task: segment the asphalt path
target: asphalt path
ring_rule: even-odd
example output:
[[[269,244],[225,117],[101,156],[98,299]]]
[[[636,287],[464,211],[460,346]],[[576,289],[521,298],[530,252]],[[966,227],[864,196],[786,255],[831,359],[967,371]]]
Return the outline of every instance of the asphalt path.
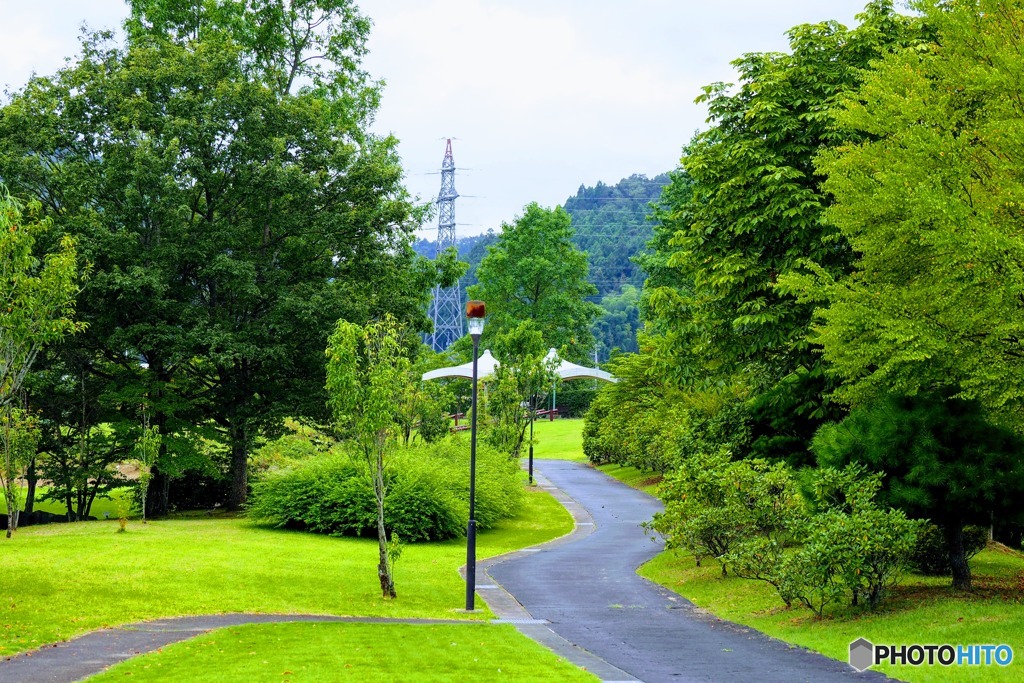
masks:
[[[486,574],[526,609],[521,620],[536,632],[539,623],[572,645],[594,655],[632,679],[648,682],[732,682],[736,681],[842,683],[891,680],[874,671],[859,673],[847,664],[777,640],[749,628],[718,619],[671,592],[637,575],[636,569],[663,549],[661,541],[646,534],[641,524],[662,508],[657,499],[631,488],[582,463],[562,461],[537,461],[535,468],[542,475],[539,481],[553,491],[558,489],[590,515],[577,516],[578,534],[567,542],[551,544],[533,552],[521,552],[486,567]],[[572,657],[563,647],[561,654]]]

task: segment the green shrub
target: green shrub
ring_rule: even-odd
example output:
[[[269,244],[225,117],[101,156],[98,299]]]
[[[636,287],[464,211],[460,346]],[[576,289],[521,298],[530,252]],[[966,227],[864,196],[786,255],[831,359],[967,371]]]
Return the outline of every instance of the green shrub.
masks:
[[[699,453],[687,459],[665,479],[661,489],[666,509],[654,517],[651,526],[665,536],[669,547],[681,547],[692,551],[699,562],[704,557],[714,558],[722,564],[723,575],[731,565],[749,578],[764,578],[763,565],[771,566],[775,561],[765,554],[770,550],[777,555],[786,546],[803,515],[803,505],[790,470],[782,463],[770,464],[762,460],[732,461],[728,452],[722,450],[712,454]],[[738,554],[737,548],[746,548]]]
[[[865,602],[873,609],[898,582],[909,563],[922,522],[909,519],[900,509],[881,510],[874,501],[881,486],[881,474],[868,474],[863,467],[853,465],[841,470],[826,467],[818,471],[813,488],[817,512],[808,518],[802,532],[803,546],[793,554],[780,561],[771,581],[786,605],[796,599],[820,615],[830,605],[849,595],[853,605]]]
[[[951,572],[950,559],[948,545],[942,529],[934,524],[927,524],[922,529],[911,557],[911,565],[918,571],[929,576],[949,576]],[[968,561],[986,547],[988,539],[988,530],[979,526],[965,526],[964,531],[964,540],[965,556]]]
[[[373,537],[376,533],[376,504],[371,480],[364,463],[343,450],[292,464],[288,467],[266,473],[262,480],[254,484],[248,511],[249,517],[261,523],[334,535]],[[441,540],[465,534],[468,515],[469,445],[463,440],[447,439],[438,443],[398,449],[390,457],[385,505],[385,527],[406,542]],[[500,452],[478,443],[476,490],[476,516],[479,529],[486,529],[518,513],[524,499],[516,465]]]

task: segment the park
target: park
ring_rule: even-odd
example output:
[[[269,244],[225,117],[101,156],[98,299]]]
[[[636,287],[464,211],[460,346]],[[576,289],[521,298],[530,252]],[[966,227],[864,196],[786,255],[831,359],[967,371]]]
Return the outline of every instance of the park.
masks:
[[[386,87],[364,64],[375,22],[350,0],[129,0],[118,30],[84,30],[62,66],[5,90],[0,116],[0,680],[306,681],[367,680],[791,681],[795,680],[1012,681],[1024,679],[1024,389],[1020,383],[1024,326],[1024,93],[1024,8],[1017,2],[870,1],[849,28],[835,20],[792,27],[784,51],[746,52],[731,62],[735,83],[712,82],[694,95],[708,116],[669,172],[581,188],[553,208],[533,200],[484,234],[456,237],[454,138],[445,138],[440,194],[426,201],[413,194],[398,138],[373,127]],[[437,242],[420,236],[436,220]]]

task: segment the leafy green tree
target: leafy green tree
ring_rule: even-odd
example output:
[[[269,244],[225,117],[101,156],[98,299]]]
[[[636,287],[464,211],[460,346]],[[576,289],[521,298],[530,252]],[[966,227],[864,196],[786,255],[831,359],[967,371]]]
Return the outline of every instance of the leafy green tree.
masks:
[[[1024,440],[1010,431],[987,422],[977,403],[931,395],[914,397],[892,397],[880,402],[856,408],[840,423],[823,426],[812,443],[820,465],[838,468],[857,462],[872,471],[884,471],[880,499],[884,504],[904,510],[911,517],[930,520],[943,529],[947,541],[954,588],[971,588],[971,574],[964,543],[964,526],[970,524],[989,525],[994,516],[1017,519],[1024,511],[1024,460],[1019,456],[1024,450]]]
[[[501,234],[477,269],[479,284],[469,288],[469,296],[487,302],[488,319],[484,334],[484,348],[496,336],[516,329],[521,321],[530,320],[541,334],[546,346],[561,349],[568,360],[585,361],[594,343],[591,326],[601,309],[586,298],[596,294],[596,288],[587,281],[587,256],[573,246],[571,220],[563,208],[545,209],[534,203],[525,207],[523,214],[510,224],[503,224]]]
[[[20,202],[11,197],[6,187],[0,184],[0,409],[13,404],[33,363],[43,346],[82,329],[82,325],[72,320],[78,288],[78,275],[74,242],[69,238],[62,239],[57,249],[49,252],[41,262],[33,252],[38,238],[49,226],[49,221],[35,219],[40,207],[38,203],[31,203],[27,217]]]
[[[144,414],[142,432],[137,441],[133,459],[139,470],[139,478],[138,482],[140,502],[139,506],[144,524],[146,519],[146,505],[150,483],[152,478],[152,470],[158,459],[160,452],[161,435],[158,428],[149,424],[148,415]]]
[[[138,0],[133,2],[124,45],[104,33],[86,37],[80,58],[54,76],[35,78],[0,111],[0,174],[20,190],[38,197],[56,227],[76,236],[83,254],[96,264],[96,275],[80,306],[92,329],[85,349],[116,368],[122,390],[147,399],[163,439],[153,486],[166,512],[166,474],[181,469],[171,456],[187,449],[177,443],[188,432],[180,427],[214,425],[230,450],[231,508],[246,501],[248,454],[256,437],[278,433],[286,416],[326,420],[323,349],[335,320],[367,321],[391,311],[414,329],[427,330],[426,304],[440,267],[415,256],[408,244],[420,217],[406,196],[394,138],[379,138],[367,132],[379,99],[379,87],[360,67],[369,24],[348,0],[314,0],[290,3],[273,0]],[[137,372],[140,357],[148,370]]]
[[[845,134],[834,129],[829,116],[838,97],[856,87],[870,63],[895,48],[915,41],[918,20],[894,14],[890,1],[869,3],[858,27],[849,30],[835,22],[798,26],[789,31],[790,53],[748,54],[733,63],[741,78],[736,90],[721,82],[707,86],[700,100],[708,105],[712,127],[698,134],[686,148],[681,162],[683,173],[673,185],[661,218],[671,236],[668,253],[657,262],[678,270],[677,284],[652,289],[647,296],[649,321],[665,335],[657,350],[666,379],[682,384],[742,381],[750,386],[755,415],[755,452],[774,456],[791,455],[801,461],[814,428],[835,413],[821,395],[828,387],[820,369],[821,358],[805,340],[814,307],[775,287],[780,276],[795,269],[802,259],[812,258],[828,272],[841,273],[849,269],[850,250],[820,218],[829,197],[820,189],[813,162],[815,153],[845,141]]]
[[[400,431],[400,405],[409,383],[410,360],[404,355],[401,338],[402,330],[396,319],[387,315],[383,320],[363,326],[339,320],[327,346],[327,389],[334,418],[343,435],[350,439],[370,469],[376,501],[379,550],[378,574],[383,597],[396,598],[393,574],[393,555],[397,542],[393,535],[390,543],[385,525],[386,472],[388,468],[389,454],[397,444]]]
[[[887,55],[833,114],[839,126],[860,143],[841,146],[820,157],[817,168],[828,177],[823,188],[836,198],[824,217],[857,254],[852,274],[839,278],[816,260],[809,275],[788,279],[785,287],[822,306],[812,339],[823,347],[824,357],[842,381],[836,397],[854,405],[869,404],[895,392],[908,394],[952,391],[1019,420],[1024,400],[1023,366],[1024,313],[1020,293],[1024,285],[1024,239],[1021,234],[1020,206],[1024,199],[1024,152],[1019,143],[1024,126],[1021,80],[1024,10],[1018,4],[986,0],[978,2],[915,2],[936,33],[933,43]]]
[[[9,404],[0,408],[0,486],[3,490],[7,509],[7,522],[6,537],[10,538],[17,529],[22,500],[19,480],[35,454],[39,439],[38,420],[25,410]]]
[[[541,404],[555,382],[554,361],[546,360],[547,349],[543,337],[532,320],[524,320],[515,328],[492,337],[494,352],[501,362],[488,386],[486,407],[488,415],[493,422],[487,432],[487,440],[498,449],[509,454],[512,459],[518,460],[531,418]]]

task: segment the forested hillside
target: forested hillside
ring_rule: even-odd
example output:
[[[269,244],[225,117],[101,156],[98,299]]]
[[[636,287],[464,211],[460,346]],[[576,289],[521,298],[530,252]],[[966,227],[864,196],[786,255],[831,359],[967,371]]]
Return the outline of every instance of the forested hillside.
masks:
[[[609,186],[599,181],[595,187],[581,186],[576,195],[567,199],[563,207],[571,216],[577,246],[588,253],[590,268],[590,281],[596,285],[601,297],[620,293],[625,284],[641,287],[645,278],[643,270],[631,259],[644,249],[654,233],[648,218],[651,203],[659,199],[662,189],[669,181],[669,174],[661,174],[651,179],[643,175],[633,175]]]
[[[566,200],[563,207],[572,218],[575,246],[588,253],[589,275],[588,280],[597,287],[598,294],[592,299],[606,310],[595,323],[593,331],[597,343],[598,357],[605,361],[614,347],[629,351],[636,351],[636,332],[640,325],[638,300],[646,275],[633,258],[646,251],[648,241],[653,237],[653,226],[648,217],[651,203],[658,200],[662,190],[669,182],[669,174],[662,174],[650,179],[643,175],[635,174],[611,186],[599,181],[593,188],[581,185],[576,194]],[[460,260],[469,262],[469,269],[460,282],[465,301],[465,289],[477,283],[476,270],[488,247],[497,241],[497,233],[490,231],[484,234],[459,238],[457,244]],[[421,239],[416,242],[415,249],[420,255],[433,258],[436,253],[435,240]]]

